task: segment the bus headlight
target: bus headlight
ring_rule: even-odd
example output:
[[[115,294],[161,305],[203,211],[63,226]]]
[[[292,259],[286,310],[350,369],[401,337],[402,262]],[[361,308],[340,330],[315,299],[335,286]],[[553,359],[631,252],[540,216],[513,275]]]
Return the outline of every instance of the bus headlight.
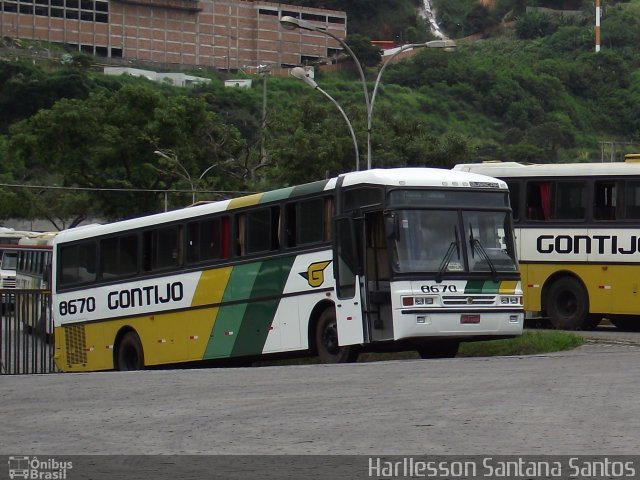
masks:
[[[520,297],[516,296],[503,296],[500,298],[501,304],[506,305],[519,305],[521,304]]]
[[[430,297],[402,297],[402,305],[405,307],[417,306],[432,305],[434,304],[434,299]]]

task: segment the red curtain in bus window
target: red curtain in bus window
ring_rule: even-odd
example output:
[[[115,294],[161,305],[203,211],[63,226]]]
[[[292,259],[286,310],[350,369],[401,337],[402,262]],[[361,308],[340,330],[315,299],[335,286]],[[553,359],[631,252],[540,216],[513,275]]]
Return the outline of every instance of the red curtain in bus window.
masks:
[[[550,203],[551,185],[549,182],[540,183],[540,191],[541,205],[543,210],[544,220],[550,219]]]
[[[230,231],[230,222],[229,217],[222,217],[221,241],[221,258],[229,258],[230,254],[230,247],[229,243]]]

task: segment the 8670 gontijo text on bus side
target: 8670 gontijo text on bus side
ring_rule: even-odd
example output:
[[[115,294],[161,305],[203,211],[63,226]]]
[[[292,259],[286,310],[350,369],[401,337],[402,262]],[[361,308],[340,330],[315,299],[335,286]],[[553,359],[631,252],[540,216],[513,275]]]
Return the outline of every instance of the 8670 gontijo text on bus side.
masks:
[[[153,285],[142,287],[112,291],[107,294],[107,306],[109,310],[113,310],[124,309],[154,305],[165,304],[171,302],[180,302],[184,297],[184,287],[182,282],[167,283],[162,287],[158,285]],[[96,309],[96,299],[92,296],[59,302],[59,314],[62,316],[94,312]]]

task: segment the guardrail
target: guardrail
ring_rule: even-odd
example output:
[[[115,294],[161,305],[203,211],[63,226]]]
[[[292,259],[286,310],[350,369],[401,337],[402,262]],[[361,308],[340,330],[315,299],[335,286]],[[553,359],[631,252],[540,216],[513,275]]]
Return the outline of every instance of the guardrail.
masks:
[[[0,289],[0,306],[2,315],[0,321],[0,374],[29,374],[52,373],[56,371],[53,359],[54,351],[53,318],[51,314],[51,295],[49,291],[45,290]]]

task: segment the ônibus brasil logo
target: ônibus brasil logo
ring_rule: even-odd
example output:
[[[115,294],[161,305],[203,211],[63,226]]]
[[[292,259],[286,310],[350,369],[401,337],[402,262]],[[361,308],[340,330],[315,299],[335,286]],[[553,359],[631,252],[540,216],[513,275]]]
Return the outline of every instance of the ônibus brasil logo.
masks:
[[[72,461],[60,461],[52,458],[42,459],[38,459],[38,457],[20,456],[9,456],[8,462],[9,476],[11,480],[15,479],[48,480],[62,480],[67,479],[67,471],[72,469]]]

